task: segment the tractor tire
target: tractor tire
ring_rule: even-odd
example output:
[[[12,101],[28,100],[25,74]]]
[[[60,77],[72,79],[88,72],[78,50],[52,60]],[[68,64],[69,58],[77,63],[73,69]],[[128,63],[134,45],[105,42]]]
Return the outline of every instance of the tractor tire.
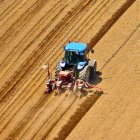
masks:
[[[97,64],[96,60],[90,60],[89,65],[91,67],[93,72],[96,73],[97,68]]]
[[[92,80],[93,82],[94,77],[96,73],[97,66],[97,62],[95,60],[91,60],[88,66],[86,73],[86,81],[90,83]]]
[[[94,78],[94,76],[96,73],[97,66],[97,62],[95,60],[91,60],[87,66],[81,71],[79,73],[79,79],[81,79],[87,82],[91,82]]]
[[[89,64],[86,66],[85,67],[80,73],[79,71],[79,79],[81,79],[88,82],[92,81],[94,78],[95,73],[96,75],[97,64],[96,60],[90,60]]]
[[[85,67],[82,71],[79,72],[79,79],[84,80],[85,82],[86,78],[86,74],[88,67],[88,65],[86,66]]]

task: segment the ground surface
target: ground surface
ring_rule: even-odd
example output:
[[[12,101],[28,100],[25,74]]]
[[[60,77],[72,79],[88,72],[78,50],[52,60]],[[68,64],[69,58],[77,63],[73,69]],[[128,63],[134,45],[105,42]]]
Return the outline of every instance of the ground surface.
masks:
[[[140,4],[139,0],[85,0],[23,0],[1,0],[0,3],[0,87],[0,138],[12,140],[19,139],[28,140],[33,139],[37,140],[42,139],[50,140],[55,139],[61,140],[65,139],[72,140],[91,140],[95,139],[100,140],[104,139],[109,140],[140,140],[140,112],[139,107],[140,103],[140,99],[139,95],[140,91],[139,85],[140,81],[140,46]],[[52,72],[57,62],[63,55],[63,47],[69,40],[74,41],[78,41],[86,43],[95,50],[95,54],[90,54],[90,57],[96,59],[98,63],[98,70],[103,73],[96,81],[97,85],[104,89],[104,94],[95,93],[94,91],[89,91],[88,95],[78,100],[74,95],[66,97],[64,93],[59,96],[54,96],[54,94],[44,95],[46,73],[41,66],[49,61]]]

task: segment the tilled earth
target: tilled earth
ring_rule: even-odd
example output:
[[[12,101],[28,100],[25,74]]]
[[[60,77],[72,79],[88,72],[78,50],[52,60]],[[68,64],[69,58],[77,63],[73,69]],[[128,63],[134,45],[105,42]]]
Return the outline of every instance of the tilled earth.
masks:
[[[56,139],[61,140],[65,139],[72,140],[104,140],[102,139],[111,140],[140,140],[140,112],[139,107],[140,103],[140,99],[139,95],[140,91],[139,85],[140,81],[140,36],[140,0],[1,0],[0,3],[0,87],[0,139],[13,140],[19,139],[28,140],[32,139],[37,140],[44,139],[49,140]],[[90,58],[97,59],[98,69],[102,75],[95,80],[96,84],[104,90],[103,95],[93,90],[88,91],[87,95],[78,100],[74,94],[66,97],[64,92],[58,96],[54,96],[54,93],[48,95],[44,94],[45,88],[45,81],[47,74],[41,67],[49,61],[51,71],[53,72],[57,62],[63,57],[63,46],[70,41],[76,41],[86,43],[95,50],[95,54],[90,54]]]

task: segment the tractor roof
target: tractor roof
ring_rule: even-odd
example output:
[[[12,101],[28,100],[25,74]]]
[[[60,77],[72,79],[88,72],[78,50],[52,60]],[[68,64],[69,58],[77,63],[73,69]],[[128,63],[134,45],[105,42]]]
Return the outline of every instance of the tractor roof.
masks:
[[[82,52],[86,50],[87,48],[87,44],[75,42],[71,42],[69,43],[65,46],[65,50],[74,51]]]

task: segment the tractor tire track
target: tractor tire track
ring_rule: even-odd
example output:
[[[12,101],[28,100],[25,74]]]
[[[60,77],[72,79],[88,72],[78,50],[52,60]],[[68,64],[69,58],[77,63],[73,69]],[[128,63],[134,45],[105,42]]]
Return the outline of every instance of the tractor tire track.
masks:
[[[76,97],[71,98],[73,99],[68,99],[68,98],[63,101],[60,106],[57,107],[55,111],[51,116],[51,117],[44,121],[44,123],[39,127],[38,128],[30,137],[32,139],[36,138],[35,137],[35,135],[37,135],[39,130],[46,126],[47,123],[47,127],[45,135],[47,136],[47,135],[59,120],[69,109],[77,99]],[[21,137],[21,139],[27,138],[25,137],[27,136],[28,138],[28,130],[29,130],[31,126],[30,126]],[[67,101],[68,100],[70,101]],[[70,103],[67,103],[68,102]]]
[[[86,98],[86,99],[83,103],[79,105],[79,107],[76,111],[70,118],[67,124],[63,126],[58,135],[55,139],[54,137],[54,140],[65,140],[67,137],[75,127],[85,115],[89,110],[96,102],[100,97],[103,94],[101,93],[95,92],[95,93]],[[44,135],[43,138],[46,139],[47,137],[47,135]]]
[[[39,99],[30,111],[34,114],[38,113],[36,114],[38,114],[37,116],[37,118],[39,114],[40,117],[40,115],[37,111],[36,113],[36,108],[39,108],[40,104],[44,104],[42,106],[44,111],[45,109],[46,111],[46,106],[48,109],[49,106],[47,105],[49,105],[55,101],[56,103],[56,98],[54,97],[48,101],[46,105],[44,106],[43,106],[46,101],[46,97],[44,95],[41,99],[40,97],[40,101]],[[23,121],[19,122],[21,123],[17,125],[17,131],[20,132],[20,128],[22,127],[22,128],[26,126],[28,121],[29,124],[31,122],[28,120],[26,120],[26,118],[30,118],[31,117],[30,114],[31,116],[30,112],[26,114]],[[15,137],[17,134],[17,133],[14,129],[14,132],[16,132],[16,134],[12,133],[11,135],[10,133],[10,137],[14,135]],[[63,102],[64,100],[64,97],[62,101],[57,100],[60,102],[60,106]],[[16,112],[15,115],[10,119],[14,119],[16,114],[17,114]],[[59,108],[59,106],[56,106],[56,108]],[[6,124],[5,127],[3,129],[8,126]],[[26,101],[26,104],[28,101],[30,100]],[[22,108],[24,106],[23,104]],[[18,128],[19,125],[19,130]],[[33,109],[33,113],[32,111]],[[60,97],[59,98],[60,100]],[[2,131],[1,132],[2,134]]]
[[[26,114],[25,119],[18,124],[15,130],[10,133],[8,137],[12,137],[15,138],[21,136],[25,131],[26,133],[26,131],[30,125],[34,125],[36,120],[41,116],[42,116],[47,109],[48,111],[51,106],[51,103],[52,105],[54,101],[55,103],[57,99],[58,100],[53,94],[52,96],[54,97],[49,98],[48,96],[49,100],[46,104],[46,97],[42,98],[41,97],[41,101],[40,99],[31,110],[32,111],[28,112],[27,115]],[[45,116],[45,119],[49,120],[49,119],[52,115],[53,114],[55,113],[57,109],[61,106],[65,100],[64,96],[62,99],[62,97],[58,97],[61,101],[60,100],[58,104],[59,106],[59,107],[57,106],[55,107],[53,111],[48,114],[46,118]],[[32,119],[33,120],[30,120],[31,116],[31,115],[30,112],[34,115]],[[41,106],[39,105],[42,104]]]

